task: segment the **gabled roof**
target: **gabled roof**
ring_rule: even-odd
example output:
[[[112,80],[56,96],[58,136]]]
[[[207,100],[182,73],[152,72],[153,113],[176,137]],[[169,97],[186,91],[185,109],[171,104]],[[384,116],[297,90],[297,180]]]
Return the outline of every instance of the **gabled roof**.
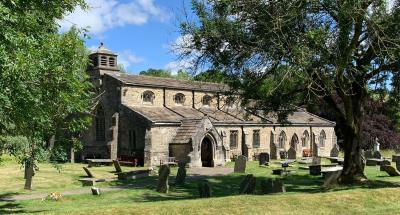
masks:
[[[177,131],[176,134],[172,140],[171,143],[178,144],[184,144],[188,143],[191,139],[192,137],[202,125],[202,119],[192,119],[188,120],[183,120],[181,125]]]
[[[298,111],[296,111],[292,113],[287,116],[287,120],[289,124],[306,125],[323,125],[334,126],[336,123],[323,118],[308,112],[306,110],[302,109],[299,108]],[[262,111],[260,111],[260,116],[265,118],[275,124],[280,124],[278,121],[277,117],[273,114],[269,114],[265,116],[262,113]]]
[[[174,89],[193,90],[211,92],[225,92],[229,91],[229,87],[227,85],[214,83],[202,82],[195,81],[189,80],[178,80],[170,78],[164,78],[148,76],[127,74],[123,73],[110,72],[105,74],[110,76],[122,82],[123,84],[136,86],[157,87],[162,87]]]

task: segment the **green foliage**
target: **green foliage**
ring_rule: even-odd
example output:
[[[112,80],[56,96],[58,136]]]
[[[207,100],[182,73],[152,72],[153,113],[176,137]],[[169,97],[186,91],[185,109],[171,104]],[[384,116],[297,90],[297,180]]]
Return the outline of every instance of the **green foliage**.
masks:
[[[140,75],[151,76],[155,77],[170,78],[181,80],[188,80],[192,79],[192,76],[186,71],[184,70],[180,70],[176,73],[178,74],[172,74],[172,72],[168,70],[158,69],[153,69],[151,68],[143,72],[142,70],[139,74]]]
[[[56,0],[52,1],[36,0],[31,1],[9,0],[0,3],[0,57],[0,127],[1,147],[18,158],[19,162],[30,165],[50,156],[45,143],[51,136],[58,134],[66,134],[70,137],[74,137],[91,122],[86,114],[90,111],[92,86],[86,73],[88,62],[88,54],[84,42],[79,35],[86,32],[74,28],[63,34],[59,34],[57,20],[62,19],[63,15],[74,10],[76,6],[87,7],[83,0]]]
[[[196,81],[210,82],[217,83],[227,83],[229,78],[229,76],[218,70],[208,70],[203,72],[202,72],[194,76],[193,79]]]

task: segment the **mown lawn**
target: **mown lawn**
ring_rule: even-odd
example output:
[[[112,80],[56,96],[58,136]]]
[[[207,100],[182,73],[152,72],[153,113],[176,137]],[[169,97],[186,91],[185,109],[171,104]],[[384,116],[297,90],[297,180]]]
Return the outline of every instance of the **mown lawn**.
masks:
[[[34,200],[11,202],[0,202],[0,214],[26,213],[63,214],[398,214],[400,210],[400,177],[390,177],[385,173],[379,171],[379,167],[367,167],[366,172],[370,180],[367,184],[348,186],[342,186],[327,190],[321,187],[323,181],[321,177],[309,176],[308,171],[299,170],[295,164],[292,169],[298,171],[295,175],[283,178],[288,193],[269,195],[261,195],[257,186],[257,193],[253,195],[238,195],[239,183],[245,175],[239,174],[232,174],[221,177],[213,177],[206,179],[211,185],[213,193],[213,198],[205,199],[199,199],[197,190],[198,180],[190,180],[183,186],[175,186],[171,175],[170,192],[166,194],[155,193],[156,181],[156,176],[145,179],[125,182],[115,181],[102,185],[146,184],[141,188],[131,188],[120,191],[105,192],[100,196],[94,196],[86,194],[70,196],[66,196],[59,202]],[[81,188],[80,184],[76,182],[79,177],[83,175],[82,164],[69,164],[63,165],[63,169],[60,174],[48,164],[41,164],[40,169],[34,180],[34,192],[50,192],[54,191]],[[19,167],[11,161],[6,161],[0,168],[0,175],[7,175],[7,180],[11,180],[8,186],[3,177],[0,177],[0,189],[3,196],[12,193],[24,193],[21,189],[23,184],[22,177],[22,169],[18,174],[13,171],[14,177],[4,171],[14,170],[12,166]],[[279,165],[274,163],[271,167],[258,167],[257,162],[249,162],[247,172],[255,175],[258,181],[272,177],[271,170]],[[96,174],[113,177],[113,167],[97,167],[92,169]],[[177,169],[172,169],[174,174]],[[17,182],[18,176],[21,181]],[[57,178],[46,178],[49,176]]]

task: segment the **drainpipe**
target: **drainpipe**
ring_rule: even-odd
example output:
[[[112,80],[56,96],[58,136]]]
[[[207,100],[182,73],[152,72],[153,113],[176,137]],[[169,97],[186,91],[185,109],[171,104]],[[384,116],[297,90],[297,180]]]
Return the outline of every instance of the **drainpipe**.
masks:
[[[166,107],[166,90],[164,86],[163,91],[163,106]]]

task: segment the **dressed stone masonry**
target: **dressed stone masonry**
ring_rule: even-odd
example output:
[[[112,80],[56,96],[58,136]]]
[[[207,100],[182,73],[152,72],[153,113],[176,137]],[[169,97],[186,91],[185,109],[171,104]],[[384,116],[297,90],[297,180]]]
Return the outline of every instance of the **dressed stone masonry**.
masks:
[[[79,157],[83,159],[90,158],[103,158],[124,161],[136,161],[139,165],[152,166],[159,165],[169,158],[174,157],[177,162],[187,163],[189,167],[208,167],[223,166],[228,161],[240,155],[246,156],[249,161],[258,159],[260,153],[268,153],[271,159],[279,159],[279,153],[286,153],[290,150],[291,157],[301,157],[305,151],[311,152],[311,156],[329,156],[332,149],[336,144],[336,137],[334,129],[335,123],[312,114],[302,108],[287,117],[290,124],[280,124],[274,116],[260,112],[256,114],[247,112],[241,105],[239,99],[234,96],[227,96],[230,87],[222,84],[178,80],[126,74],[119,72],[117,65],[117,55],[106,49],[102,44],[98,50],[90,55],[93,65],[88,72],[97,91],[99,101],[93,113],[93,124],[83,136],[84,148]]]

